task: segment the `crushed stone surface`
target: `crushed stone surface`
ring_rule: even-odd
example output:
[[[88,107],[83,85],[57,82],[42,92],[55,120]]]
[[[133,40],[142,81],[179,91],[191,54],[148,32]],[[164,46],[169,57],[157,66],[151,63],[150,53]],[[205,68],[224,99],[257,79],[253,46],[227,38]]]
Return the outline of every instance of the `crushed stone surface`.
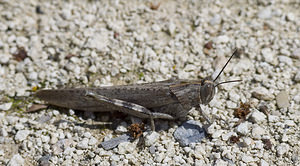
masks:
[[[104,0],[100,1],[92,0],[62,1],[57,0],[45,1],[34,0],[28,1],[0,0],[0,165],[154,165],[300,165],[300,83],[299,79],[300,63],[300,4],[298,0],[259,0],[255,1],[233,0],[191,1],[187,0],[143,1],[136,0],[118,1]],[[43,103],[32,96],[36,89],[54,89],[72,87],[93,87],[132,84],[160,81],[175,78],[196,80],[211,76],[216,77],[236,47],[240,50],[240,55],[232,59],[220,77],[218,81],[243,80],[242,82],[224,84],[220,85],[214,99],[206,106],[202,106],[203,111],[215,121],[207,130],[207,137],[196,143],[192,143],[187,146],[180,146],[173,135],[177,128],[187,120],[193,120],[205,124],[204,119],[198,111],[192,109],[185,119],[171,121],[157,120],[157,132],[144,131],[139,139],[122,142],[111,149],[104,150],[100,143],[117,138],[128,130],[123,126],[131,123],[130,117],[116,113],[110,114],[89,113],[59,108],[50,108],[30,113],[25,112],[32,104]],[[243,119],[235,118],[234,109],[239,107],[241,103],[249,103],[251,113]],[[150,128],[149,122],[145,121],[145,128]]]

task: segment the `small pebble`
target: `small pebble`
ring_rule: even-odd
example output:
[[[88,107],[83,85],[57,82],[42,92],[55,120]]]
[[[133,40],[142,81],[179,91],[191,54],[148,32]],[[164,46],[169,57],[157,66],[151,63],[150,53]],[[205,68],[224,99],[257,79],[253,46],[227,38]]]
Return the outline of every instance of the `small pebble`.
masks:
[[[8,103],[0,104],[0,110],[5,111],[9,110],[11,107],[13,103],[11,102]]]
[[[266,160],[261,159],[260,162],[260,166],[269,166],[268,162],[264,161]]]
[[[252,145],[254,143],[252,139],[248,137],[244,137],[241,142],[243,146],[244,147],[248,147]]]
[[[92,137],[94,136],[90,137],[88,144],[88,145],[93,146],[97,144],[98,140],[94,137]]]
[[[0,108],[5,108],[0,111],[0,165],[113,165],[218,165],[299,165],[299,142],[297,135],[299,130],[300,100],[300,64],[299,13],[293,0],[286,0],[282,3],[275,0],[239,1],[239,3],[230,3],[223,1],[215,1],[207,6],[201,0],[185,1],[179,4],[172,1],[151,2],[147,1],[97,1],[97,4],[86,1],[75,2],[63,1],[56,3],[34,0],[29,2],[12,0],[0,2],[1,13],[0,20]],[[216,121],[207,129],[210,139],[204,139],[206,135],[203,125],[189,124],[190,128],[176,126],[185,119],[197,121],[202,120],[200,113],[194,109],[185,117],[178,120],[155,120],[157,132],[143,131],[142,136],[133,141],[129,135],[119,136],[127,132],[127,125],[117,124],[111,118],[125,119],[118,111],[111,116],[100,112],[94,113],[79,110],[66,112],[68,109],[52,107],[42,111],[31,113],[19,112],[27,107],[29,103],[45,103],[33,97],[32,86],[41,89],[56,89],[78,87],[98,87],[106,85],[124,85],[160,81],[175,77],[179,79],[198,80],[210,75],[216,77],[235,48],[243,49],[243,54],[233,57],[217,81],[219,82],[242,79],[242,83],[228,83],[220,86],[209,106],[200,106]],[[234,110],[240,102],[251,102],[251,112],[241,119],[233,117]],[[280,91],[286,91],[287,97],[281,101],[276,101]],[[175,133],[184,128],[178,138]],[[168,93],[171,100],[177,97]],[[91,101],[82,95],[81,100]],[[168,82],[156,84],[169,86]],[[154,91],[159,94],[164,91]],[[193,101],[192,96],[187,101]],[[130,92],[136,91],[130,88]]]
[[[258,126],[254,126],[252,130],[252,134],[253,138],[257,139],[261,139],[262,136],[266,133],[264,129],[261,127],[257,125]]]
[[[278,56],[278,58],[279,62],[284,63],[291,66],[292,64],[293,66],[293,62],[292,59],[286,56]]]
[[[127,142],[123,142],[119,144],[118,147],[118,153],[120,154],[124,154],[131,153],[135,151],[136,147],[134,143]]]
[[[0,52],[0,64],[4,64],[3,65],[8,63],[10,59],[11,56],[9,55],[1,54]]]
[[[246,163],[253,162],[254,160],[252,156],[247,155],[243,155],[242,160],[243,161]]]
[[[42,156],[38,161],[40,166],[50,166],[50,163],[51,155],[44,155],[46,156]]]
[[[282,156],[283,155],[289,151],[289,145],[285,143],[283,143],[279,144],[276,148],[277,154],[278,156]]]
[[[249,133],[248,122],[245,122],[241,123],[241,124],[237,126],[236,131],[241,134],[243,135],[247,135]]]
[[[172,36],[175,34],[176,26],[174,23],[170,22],[168,26],[168,33]]]
[[[120,143],[124,142],[128,142],[130,140],[130,136],[126,134],[124,134],[120,136],[109,140],[107,141],[102,142],[101,145],[105,150],[113,149],[113,148],[117,147]]]
[[[281,118],[275,115],[269,115],[268,117],[268,121],[273,122],[279,122],[280,119]]]
[[[300,48],[296,48],[292,53],[291,57],[298,59],[300,59]]]
[[[22,157],[21,155],[17,154],[13,155],[13,156],[8,163],[7,166],[21,166],[25,165],[25,161]]]
[[[88,71],[92,73],[96,73],[97,71],[97,69],[95,65],[93,65],[89,67]]]
[[[287,92],[288,91],[281,91],[276,97],[277,106],[280,108],[285,108],[289,107],[289,96]]]
[[[300,82],[300,67],[296,73],[295,78],[294,76],[294,81],[298,83]]]
[[[20,130],[24,129],[24,125],[21,123],[16,123],[14,127],[15,127],[16,130]]]
[[[8,133],[5,128],[2,127],[0,130],[0,136],[6,137],[7,135],[8,137]]]
[[[258,18],[263,19],[270,19],[272,16],[272,11],[270,7],[268,7],[261,9],[258,13]]]
[[[289,139],[289,137],[285,134],[283,134],[281,140],[283,142],[287,142]]]
[[[51,116],[47,115],[43,115],[39,118],[38,118],[37,122],[41,123],[45,123],[49,121],[50,119],[51,121]]]
[[[263,113],[259,111],[255,110],[254,110],[251,115],[251,120],[256,123],[260,123],[266,120],[266,115]]]
[[[89,138],[93,135],[89,132],[86,132],[82,135],[86,138]]]
[[[152,132],[146,136],[145,139],[145,146],[150,146],[154,144],[159,138],[160,134],[156,132]]]
[[[221,44],[219,43],[226,43],[230,41],[228,40],[230,40],[228,36],[224,35],[220,36],[218,36],[215,41],[215,43]]]
[[[296,126],[295,122],[292,120],[286,120],[285,119],[284,124],[291,127]]]
[[[17,141],[21,141],[20,142],[26,139],[27,137],[31,132],[28,130],[21,130],[17,132],[15,136],[15,140]]]
[[[218,14],[216,14],[209,22],[212,26],[220,24],[222,20],[221,21],[221,16]]]
[[[156,150],[155,146],[153,145],[149,147],[149,152],[152,154],[154,154]]]
[[[115,130],[115,132],[119,134],[124,133],[128,131],[127,128],[128,126],[126,122],[121,122],[120,125],[119,124]]]
[[[264,61],[268,62],[269,63],[273,64],[273,63],[275,59],[275,53],[269,48],[263,48],[261,51],[261,52],[263,56]]]
[[[78,143],[77,146],[78,148],[83,149],[87,149],[88,147],[89,139],[87,138],[83,138],[83,140]]]
[[[161,30],[162,29],[158,26],[160,25],[154,24],[152,26],[152,30],[155,32],[157,32]]]
[[[296,17],[295,16],[293,13],[288,13],[287,16],[287,20],[290,21],[294,21]]]
[[[274,99],[274,95],[269,92],[266,88],[262,87],[258,87],[257,89],[256,87],[252,93],[252,96],[258,99],[263,100],[269,101]]]
[[[0,151],[0,156],[4,156],[4,152],[1,148]]]
[[[176,129],[173,135],[176,140],[178,141],[181,146],[187,146],[192,143],[197,143],[201,141],[202,139],[206,137],[206,133],[202,126],[199,122],[192,120],[188,120],[190,121],[185,122],[179,127]]]

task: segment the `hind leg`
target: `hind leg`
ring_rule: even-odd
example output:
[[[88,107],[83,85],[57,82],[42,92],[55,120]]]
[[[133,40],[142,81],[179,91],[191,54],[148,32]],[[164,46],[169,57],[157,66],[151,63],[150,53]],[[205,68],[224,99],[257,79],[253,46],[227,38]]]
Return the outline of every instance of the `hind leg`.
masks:
[[[137,104],[121,100],[117,99],[112,99],[95,93],[90,91],[87,91],[85,95],[93,98],[99,102],[102,104],[100,105],[105,105],[109,108],[113,108],[121,112],[135,116],[141,118],[150,118],[151,128],[154,132],[155,128],[154,119],[158,119],[156,118],[163,119],[175,119],[174,117],[168,114],[156,112],[153,112],[145,107]]]

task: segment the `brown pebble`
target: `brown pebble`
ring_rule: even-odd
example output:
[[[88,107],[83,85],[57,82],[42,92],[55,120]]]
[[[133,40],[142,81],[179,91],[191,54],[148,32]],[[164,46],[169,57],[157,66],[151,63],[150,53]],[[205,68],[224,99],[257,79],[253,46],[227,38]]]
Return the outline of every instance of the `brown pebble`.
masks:
[[[209,50],[213,48],[213,43],[214,42],[211,41],[207,42],[204,46],[204,48],[209,49]]]

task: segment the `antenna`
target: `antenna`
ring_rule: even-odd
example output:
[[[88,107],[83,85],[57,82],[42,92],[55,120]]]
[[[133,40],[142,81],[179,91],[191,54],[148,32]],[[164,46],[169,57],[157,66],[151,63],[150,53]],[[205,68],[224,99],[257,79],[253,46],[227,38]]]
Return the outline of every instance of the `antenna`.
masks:
[[[216,87],[222,84],[234,82],[241,82],[243,80],[230,80],[232,81],[227,81],[221,82],[215,85],[215,87]]]
[[[231,56],[222,69],[219,73],[217,77],[215,78],[213,82],[215,82],[221,74],[227,65],[230,61],[234,55],[238,54],[238,49],[235,49],[235,50]],[[224,81],[224,83],[225,83],[225,82]]]

